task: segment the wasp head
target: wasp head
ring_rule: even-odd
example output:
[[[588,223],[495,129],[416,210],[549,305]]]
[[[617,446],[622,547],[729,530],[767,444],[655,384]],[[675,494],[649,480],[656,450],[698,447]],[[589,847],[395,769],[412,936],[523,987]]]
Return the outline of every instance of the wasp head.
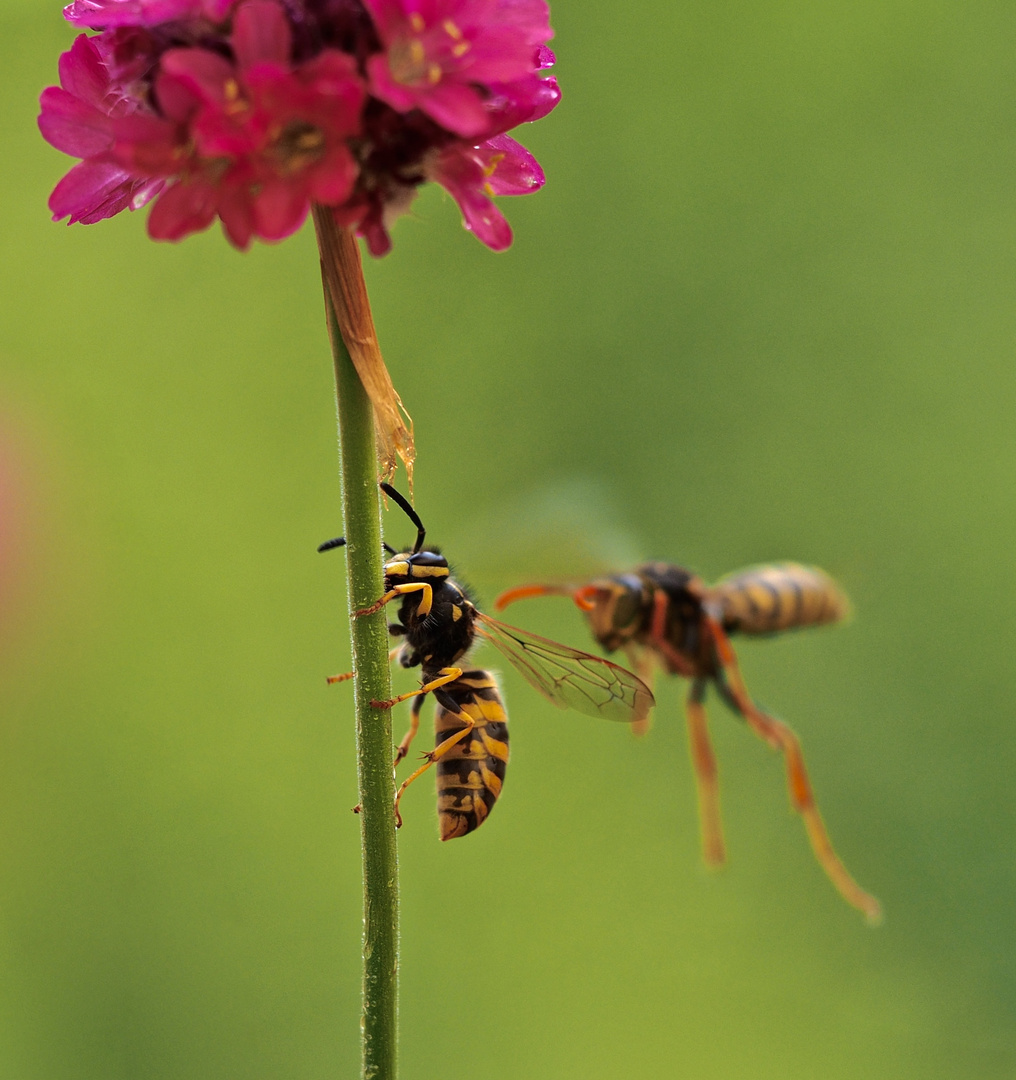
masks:
[[[574,591],[573,598],[578,607],[585,613],[597,642],[608,651],[613,651],[632,639],[641,630],[647,608],[643,583],[636,575],[624,574],[596,580]]]

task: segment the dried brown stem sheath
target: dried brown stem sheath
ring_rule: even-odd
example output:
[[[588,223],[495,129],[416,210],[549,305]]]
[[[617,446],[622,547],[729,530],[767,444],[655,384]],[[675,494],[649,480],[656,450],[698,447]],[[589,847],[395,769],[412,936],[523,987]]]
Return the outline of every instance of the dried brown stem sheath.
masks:
[[[397,457],[403,461],[412,490],[412,470],[415,453],[411,420],[395,390],[380,350],[362,271],[361,258],[357,241],[351,230],[339,227],[328,208],[314,206],[313,215],[325,283],[346,348],[373,407],[381,478],[388,480],[394,475]]]

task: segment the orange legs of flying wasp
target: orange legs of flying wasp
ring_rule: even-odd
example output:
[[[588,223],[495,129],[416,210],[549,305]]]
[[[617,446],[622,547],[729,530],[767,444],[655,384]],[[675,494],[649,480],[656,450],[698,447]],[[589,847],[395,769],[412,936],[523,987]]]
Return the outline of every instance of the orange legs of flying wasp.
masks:
[[[686,712],[691,758],[696,780],[702,841],[703,858],[709,867],[719,867],[725,862],[726,857],[719,798],[718,769],[708,730],[707,714],[703,704],[707,684],[704,679],[697,679],[692,682],[686,703]]]
[[[717,621],[707,614],[704,623],[713,640],[723,677],[716,680],[721,692],[729,703],[761,738],[783,753],[786,763],[788,787],[793,808],[802,816],[813,851],[820,865],[845,900],[864,914],[870,922],[877,923],[881,918],[881,907],[877,899],[866,892],[856,883],[835,851],[817,807],[798,738],[787,725],[766,714],[755,705],[746,691],[732,646]]]

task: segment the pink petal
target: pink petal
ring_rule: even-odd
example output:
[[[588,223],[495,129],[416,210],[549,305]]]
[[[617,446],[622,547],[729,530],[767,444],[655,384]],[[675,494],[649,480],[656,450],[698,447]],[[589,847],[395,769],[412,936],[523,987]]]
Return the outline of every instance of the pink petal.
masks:
[[[140,185],[115,163],[84,161],[72,168],[57,185],[48,201],[55,221],[69,216],[68,224],[80,223],[91,224],[114,215],[131,205],[134,188]]]
[[[416,106],[417,92],[393,79],[390,72],[387,56],[383,54],[376,54],[368,59],[366,67],[372,94],[389,105],[398,112],[407,112]]]
[[[387,44],[408,21],[404,5],[397,0],[364,0],[364,5],[368,10],[376,26],[383,41]]]
[[[538,190],[545,182],[545,174],[533,155],[520,144],[506,135],[499,135],[486,142],[481,149],[491,151],[488,168],[493,165],[493,172],[489,175],[487,183],[491,192],[496,195],[523,195]]]
[[[451,191],[463,215],[463,224],[467,231],[471,231],[487,246],[495,251],[502,251],[511,246],[513,235],[509,224],[494,204],[487,199],[472,193],[462,199]]]
[[[239,70],[243,72],[259,63],[272,62],[287,67],[291,58],[292,36],[289,22],[281,5],[273,0],[248,0],[236,10],[231,41]]]
[[[157,196],[166,186],[166,181],[161,177],[148,180],[139,180],[135,182],[130,210],[137,210],[143,208],[149,201]]]
[[[111,155],[134,176],[149,177],[167,177],[179,172],[184,159],[175,126],[155,116],[137,114],[115,121],[114,126],[116,141]]]
[[[549,8],[545,0],[496,0],[495,7],[498,16],[491,14],[489,18],[524,29],[529,36],[533,44],[541,44],[553,36],[549,23]]]
[[[76,157],[85,158],[99,154],[108,149],[112,142],[111,124],[109,118],[91,105],[57,87],[50,87],[43,91],[40,100],[41,112],[38,118],[38,126],[44,138],[57,149]]]
[[[449,130],[466,138],[478,136],[490,130],[490,118],[479,95],[468,85],[443,80],[425,93],[418,95],[417,106],[439,124]]]
[[[161,107],[172,119],[185,119],[190,115],[195,101],[216,106],[225,105],[227,84],[234,78],[234,69],[230,62],[218,54],[204,48],[178,48],[167,51],[162,58],[160,75],[156,83],[156,94]]]
[[[177,241],[192,233],[201,231],[209,226],[215,217],[218,200],[217,188],[201,178],[191,181],[179,181],[162,193],[154,205],[148,219],[148,232],[151,238],[158,240]]]
[[[303,223],[309,210],[309,202],[306,192],[290,182],[279,180],[266,182],[254,201],[254,212],[257,234],[268,240],[280,240],[297,231]]]
[[[355,61],[351,56],[334,49],[326,49],[320,55],[299,68],[297,74],[302,85],[313,91],[317,97],[332,99],[329,105],[330,119],[328,126],[330,130],[347,134],[359,133],[361,122],[360,115],[366,95],[366,88],[359,76]]]
[[[488,104],[494,131],[506,131],[522,123],[535,121],[549,114],[560,102],[561,94],[556,78],[544,78],[531,74],[513,82],[493,85],[491,89],[494,95]]]
[[[352,192],[357,176],[358,168],[349,150],[343,145],[336,145],[323,161],[309,169],[307,175],[308,194],[311,199],[324,205],[336,205],[345,201]]]
[[[249,198],[245,194],[235,193],[225,193],[220,202],[219,214],[223,229],[229,241],[241,251],[247,250],[255,234],[254,210]]]
[[[61,55],[58,66],[61,86],[73,96],[98,107],[103,104],[110,82],[108,72],[97,49],[90,38],[82,34],[77,37],[73,43],[71,49]]]
[[[534,69],[534,55],[533,46],[523,33],[513,28],[509,29],[492,28],[473,41],[471,50],[463,57],[462,69],[458,77],[482,83],[504,81],[518,78]]]
[[[372,220],[362,226],[361,234],[365,238],[370,254],[374,257],[379,258],[389,253],[392,248],[392,240],[382,221]]]
[[[248,117],[246,123],[238,124],[227,111],[209,108],[202,111],[189,127],[199,154],[204,157],[226,157],[234,160],[258,153],[267,140],[267,132],[272,118],[261,112]]]

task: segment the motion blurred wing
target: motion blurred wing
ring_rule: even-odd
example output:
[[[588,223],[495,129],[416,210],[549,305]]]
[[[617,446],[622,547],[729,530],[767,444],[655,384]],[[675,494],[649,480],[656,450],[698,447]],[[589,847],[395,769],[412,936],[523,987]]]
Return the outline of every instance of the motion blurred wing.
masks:
[[[641,680],[626,669],[607,660],[502,623],[478,612],[478,631],[503,653],[534,687],[558,707],[575,709],[587,715],[625,722],[643,721],[655,702],[651,692]]]

